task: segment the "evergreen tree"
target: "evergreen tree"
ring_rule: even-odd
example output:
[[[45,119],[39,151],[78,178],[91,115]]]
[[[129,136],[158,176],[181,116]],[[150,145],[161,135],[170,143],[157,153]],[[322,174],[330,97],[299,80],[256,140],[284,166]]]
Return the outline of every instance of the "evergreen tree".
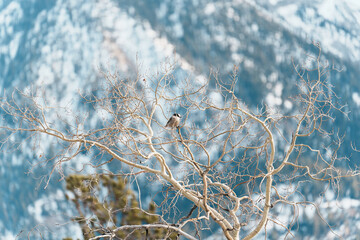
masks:
[[[86,240],[99,235],[105,234],[115,229],[120,226],[129,225],[154,224],[159,222],[159,217],[155,215],[156,209],[156,205],[152,202],[150,203],[147,212],[140,210],[138,201],[136,199],[134,192],[127,188],[127,181],[120,177],[100,175],[71,175],[66,178],[66,188],[70,193],[66,194],[66,198],[73,202],[78,212],[79,216],[73,218],[72,220],[80,225],[84,239]],[[154,228],[152,229],[142,229],[134,230],[132,229],[115,231],[116,239],[122,239],[128,236],[128,239],[162,239],[167,237],[171,239],[176,239],[177,234],[161,228]]]

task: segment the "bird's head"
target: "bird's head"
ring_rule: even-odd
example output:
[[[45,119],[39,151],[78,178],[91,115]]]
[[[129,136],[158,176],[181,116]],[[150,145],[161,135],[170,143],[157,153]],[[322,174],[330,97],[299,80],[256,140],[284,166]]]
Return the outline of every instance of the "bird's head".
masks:
[[[181,118],[181,115],[177,113],[175,113],[172,115],[180,118]]]

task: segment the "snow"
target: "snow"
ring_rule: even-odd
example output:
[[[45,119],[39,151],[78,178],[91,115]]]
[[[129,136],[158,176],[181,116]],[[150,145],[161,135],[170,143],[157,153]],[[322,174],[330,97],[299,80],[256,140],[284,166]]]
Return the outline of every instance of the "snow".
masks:
[[[224,104],[222,95],[218,92],[211,92],[208,97],[211,103],[215,105],[215,106],[222,107],[223,105]]]
[[[285,18],[287,22],[289,22],[296,27],[303,29],[304,26],[302,20],[297,14],[298,9],[298,5],[294,4],[291,4],[286,6],[278,8],[278,13]]]
[[[254,24],[251,25],[251,28],[253,32],[258,32],[259,28],[259,26],[258,25],[254,23]]]
[[[285,100],[284,103],[285,108],[288,109],[292,109],[293,105],[293,103],[291,101],[287,100]]]
[[[314,218],[314,217],[316,213],[316,208],[314,206],[310,205],[306,205],[303,209],[303,210],[307,217],[311,219]]]
[[[42,64],[39,69],[38,72],[39,77],[38,80],[38,85],[41,86],[41,85],[43,86],[48,85],[54,83],[54,74],[53,72],[48,65],[44,64]]]
[[[277,72],[273,72],[269,75],[268,80],[271,82],[277,82],[278,80],[279,74]]]
[[[356,105],[359,106],[360,106],[360,96],[358,92],[354,92],[352,95],[352,98]]]
[[[275,5],[279,2],[281,1],[279,0],[269,0],[269,3],[273,5]]]
[[[35,201],[33,205],[28,207],[28,212],[34,217],[37,222],[42,222],[43,220],[42,213],[42,209],[45,204],[46,204],[46,200],[44,199],[37,199],[39,200]]]
[[[216,11],[216,7],[214,3],[209,3],[205,6],[204,11],[204,12],[206,15],[210,15],[212,14]]]
[[[17,236],[10,232],[6,230],[5,229],[5,233],[0,237],[0,239],[5,240],[14,240],[19,239]]]
[[[254,68],[255,66],[254,62],[250,59],[245,59],[244,62],[243,61],[245,67],[248,68]]]
[[[268,106],[272,107],[276,106],[281,105],[282,101],[281,98],[280,98],[276,96],[272,93],[269,93],[266,97],[265,99]]]
[[[269,89],[272,84],[276,85],[274,86],[273,87],[273,92],[268,93],[265,99],[266,102],[269,107],[273,107],[280,106],[283,102],[281,96],[282,98],[283,85],[281,82],[277,82],[278,74],[274,72],[275,73],[270,74],[269,79],[268,77],[269,83],[266,85],[269,85]],[[291,108],[292,106],[291,102],[287,101],[287,108]]]
[[[227,9],[227,17],[231,19],[234,19],[235,15],[236,17],[234,9],[230,7]]]
[[[277,97],[281,97],[283,88],[283,84],[280,82],[276,83],[276,84],[274,88],[274,92]]]
[[[79,89],[90,89],[96,80],[97,62],[104,61],[105,51],[101,48],[102,38],[102,32],[85,24],[80,24],[81,19],[90,15],[89,6],[94,6],[94,3],[85,1],[76,1],[58,0],[53,8],[41,12],[32,19],[33,28],[29,28],[26,34],[14,27],[23,21],[23,11],[18,3],[14,1],[0,10],[0,50],[5,59],[4,63],[7,67],[10,61],[16,63],[14,59],[20,50],[19,46],[22,41],[26,42],[28,49],[33,51],[26,57],[32,57],[30,62],[25,65],[25,69],[21,69],[30,81],[26,82],[19,76],[10,80],[12,84],[27,91],[40,89],[47,99],[47,104],[54,106],[64,106],[75,107],[77,102],[73,99]],[[51,214],[58,213],[64,209],[58,203],[65,198],[59,195],[59,192],[55,192],[51,189],[45,193],[49,196],[37,200],[30,205],[15,211],[22,212],[29,212],[36,220],[31,223],[24,223],[27,227],[43,223],[54,226],[55,221],[59,222],[63,220],[64,215],[55,218],[45,217],[43,213]],[[9,158],[13,167],[26,164],[20,160],[27,159],[36,164],[40,155],[44,155],[54,145],[54,139],[48,136],[42,136],[34,146],[22,144],[19,150],[23,153],[19,158],[14,155]],[[63,112],[59,115],[55,113],[45,115],[51,123],[59,116],[70,119],[70,112]],[[88,163],[90,158],[87,156],[79,160],[80,168],[84,162]],[[37,96],[36,100],[42,107],[46,103]],[[33,181],[28,180],[30,184],[23,187],[33,187]],[[0,234],[4,233],[4,228],[0,228]],[[70,3],[75,6],[68,9]],[[11,210],[8,214],[15,214]],[[4,71],[0,66],[0,71]],[[11,34],[10,38],[7,34]],[[30,191],[35,189],[27,189]],[[25,222],[25,219],[20,219]]]
[[[145,21],[140,24],[132,17],[109,0],[105,0],[96,5],[96,9],[92,14],[98,18],[105,29],[114,29],[109,37],[116,40],[116,45],[122,49],[127,58],[131,61],[130,65],[133,64],[135,65],[137,60],[136,57],[141,60],[142,69],[139,70],[148,73],[146,74],[153,75],[161,62],[166,62],[168,58],[177,60],[179,64],[184,70],[192,72],[194,68],[191,64],[184,59],[175,52],[175,46],[169,42],[166,38],[160,37],[158,33],[152,29],[149,22]],[[181,37],[183,33],[182,26],[180,22],[178,13],[172,15],[174,33]]]
[[[19,22],[23,16],[23,12],[19,3],[12,1],[3,9],[0,8],[0,53],[5,56],[7,55],[10,57],[8,58],[5,57],[5,66],[8,66],[8,63],[13,59],[14,59],[17,53],[22,35],[22,32],[14,32],[14,27],[15,23]]]
[[[198,84],[204,85],[207,81],[207,77],[203,75],[199,75],[195,77],[195,82],[200,83]]]
[[[65,198],[63,190],[57,190],[56,192],[51,194],[45,195],[35,201],[32,205],[28,206],[28,211],[40,225],[45,227],[51,229],[57,226],[65,225],[67,229],[64,235],[71,233],[71,237],[76,238],[81,238],[82,234],[80,227],[76,224],[72,224],[67,219],[65,223],[61,218],[52,216],[47,216],[43,215],[43,211],[47,211],[47,212],[51,211],[55,212],[58,211],[58,207],[57,201],[63,201]],[[63,216],[70,213],[68,212],[63,212]]]
[[[55,7],[49,12],[41,12],[34,23],[34,28],[29,34],[28,42],[34,47],[38,37],[42,37],[40,52],[41,56],[39,60],[33,62],[34,74],[29,76],[34,78],[37,86],[50,86],[47,93],[55,103],[73,103],[73,97],[79,89],[85,89],[95,82],[97,67],[104,65],[111,66],[115,62],[109,59],[115,58],[122,71],[127,72],[132,70],[132,65],[136,65],[136,55],[140,57],[143,67],[142,71],[148,71],[149,75],[158,67],[160,62],[167,61],[168,57],[177,59],[181,68],[193,74],[194,67],[179,55],[175,53],[175,46],[153,29],[148,21],[141,22],[129,15],[110,0],[96,1],[74,1],[58,0]],[[309,34],[313,32],[323,39],[326,47],[333,47],[329,49],[342,57],[342,51],[335,46],[345,46],[356,57],[359,52],[351,50],[359,49],[359,43],[352,38],[345,30],[338,31],[330,22],[323,29],[312,25],[320,23],[315,10],[309,6],[305,11],[307,18],[301,19],[297,14],[298,6],[293,3],[277,9],[277,13],[291,30],[295,27],[302,30]],[[17,55],[22,34],[14,32],[12,25],[23,17],[23,13],[19,3],[12,1],[8,6],[0,11],[0,54],[7,54],[12,59]],[[27,209],[34,215],[37,221],[44,221],[42,214],[43,210],[52,210],[56,211],[58,207],[54,199],[62,199],[56,193],[52,199],[42,198],[38,200]],[[277,83],[278,75],[274,72],[268,78],[264,77],[264,81],[270,82],[274,92],[268,94],[266,101],[269,106],[277,106],[282,104],[283,84]],[[71,8],[82,9],[87,15],[100,20],[99,26],[89,29],[81,25],[78,18],[71,19],[67,10],[68,4],[72,4]],[[335,14],[341,9],[335,1],[326,1],[330,4],[320,12],[322,17],[330,21],[346,21],[343,17]],[[233,52],[238,51],[241,47],[241,42],[235,38],[228,37],[220,29],[215,39],[223,44],[227,42]],[[179,11],[171,16],[172,25],[175,36],[182,37],[184,30],[179,18]],[[233,53],[231,58],[236,62],[244,61],[245,66],[254,68],[254,62],[237,53]],[[356,6],[352,16],[360,22],[359,11],[360,1],[343,1],[348,5]],[[219,93],[213,92],[208,96],[216,104],[222,105],[223,98]],[[82,156],[77,159],[75,169],[81,169],[90,159],[86,156]],[[216,12],[216,4],[208,3],[203,11],[210,16]],[[51,142],[50,138],[44,137],[39,152],[45,152]],[[42,32],[42,25],[48,22],[54,22],[55,26],[46,33]],[[162,4],[157,16],[161,18],[166,15],[166,4]],[[352,98],[358,107],[360,105],[360,93],[353,93]],[[232,8],[229,8],[227,14],[229,18],[239,19]],[[206,77],[202,75],[194,75],[197,82],[202,83],[206,81]],[[348,199],[343,203],[358,207],[359,202]],[[99,111],[96,116],[106,119],[109,117],[107,113]],[[251,31],[258,32],[259,26],[255,23],[250,26]],[[294,105],[288,100],[284,100],[284,106],[289,109]],[[13,37],[10,43],[3,42],[7,34]],[[270,0],[271,5],[279,4],[280,0]],[[20,164],[18,159],[12,159],[14,165]],[[276,54],[276,61],[282,61],[282,57]],[[95,124],[97,120],[93,118],[90,122]],[[312,208],[308,207],[306,211],[313,212]],[[276,37],[282,39],[281,32]],[[50,119],[54,119],[57,115],[53,115]],[[357,33],[356,27],[353,31]]]
[[[329,20],[331,21],[335,21],[339,19],[338,10],[336,5],[336,1],[332,0],[325,0],[321,3],[319,4],[318,13],[324,17],[324,18]]]
[[[160,5],[156,14],[157,14],[157,18],[160,19],[164,18],[166,16],[167,10],[167,4],[164,2],[163,1]]]
[[[326,202],[323,207],[324,208],[330,209],[334,211],[341,207],[342,211],[347,209],[354,208],[359,208],[360,206],[360,200],[349,198],[344,198],[340,200],[339,201],[333,198],[333,200],[331,201]],[[331,191],[327,191],[327,193],[329,192]],[[335,194],[334,195],[335,197]]]
[[[16,33],[12,41],[10,42],[9,47],[9,54],[11,59],[14,59],[17,53],[20,42],[22,35],[22,33]]]
[[[232,53],[231,55],[232,61],[234,64],[238,65],[244,60],[244,56],[241,54],[236,53]]]
[[[306,1],[300,1],[295,4],[293,1],[275,1],[270,1],[271,7],[267,8],[265,3],[263,8],[260,3],[256,7],[261,11],[266,12],[275,21],[288,28],[291,32],[295,33],[301,37],[311,40],[320,41],[324,50],[332,53],[342,58],[349,58],[356,61],[360,60],[360,44],[357,37],[360,33],[360,6],[359,1],[350,1],[324,0],[326,1],[315,0],[310,2]]]
[[[305,12],[306,11],[307,18],[308,16],[311,20],[312,19],[316,16],[316,11],[314,9],[310,8],[306,8]]]
[[[19,21],[23,16],[23,12],[19,3],[14,1],[11,1],[6,8],[3,9],[0,13],[0,27],[2,28],[4,27],[6,31],[7,29],[7,34],[11,35],[13,32],[12,23],[15,22]]]
[[[360,9],[360,1],[356,0],[344,0],[344,1],[349,7],[355,11],[359,11]]]
[[[181,25],[178,21],[178,23],[176,23],[173,27],[175,37],[179,38],[183,37],[184,33],[184,31],[182,25],[182,23]]]
[[[11,156],[11,165],[14,166],[19,166],[23,164],[24,164],[24,162],[22,158],[20,158],[14,154],[14,155]]]

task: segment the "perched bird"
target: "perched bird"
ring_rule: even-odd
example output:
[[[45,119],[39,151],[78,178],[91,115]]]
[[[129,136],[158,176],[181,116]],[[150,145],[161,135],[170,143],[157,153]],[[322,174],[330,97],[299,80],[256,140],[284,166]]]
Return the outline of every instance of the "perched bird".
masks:
[[[179,126],[180,122],[181,115],[176,113],[175,112],[171,118],[170,118],[165,126],[165,127],[176,128]]]

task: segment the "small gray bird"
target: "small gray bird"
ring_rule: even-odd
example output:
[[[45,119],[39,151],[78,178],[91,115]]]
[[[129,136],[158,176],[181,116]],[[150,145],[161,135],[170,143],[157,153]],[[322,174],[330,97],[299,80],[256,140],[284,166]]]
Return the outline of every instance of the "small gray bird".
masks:
[[[176,128],[179,126],[180,122],[181,115],[176,113],[175,112],[171,118],[170,118],[165,126],[165,127]]]

